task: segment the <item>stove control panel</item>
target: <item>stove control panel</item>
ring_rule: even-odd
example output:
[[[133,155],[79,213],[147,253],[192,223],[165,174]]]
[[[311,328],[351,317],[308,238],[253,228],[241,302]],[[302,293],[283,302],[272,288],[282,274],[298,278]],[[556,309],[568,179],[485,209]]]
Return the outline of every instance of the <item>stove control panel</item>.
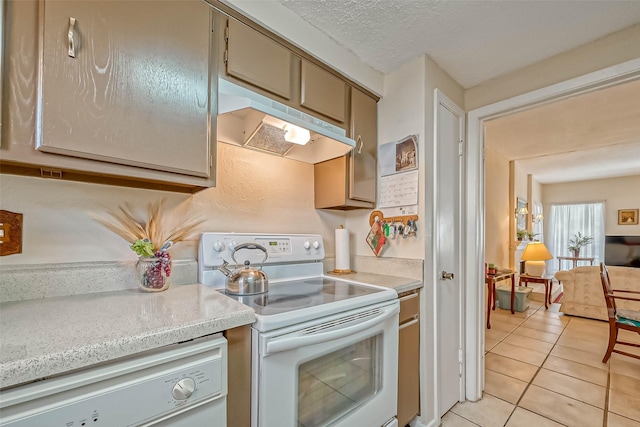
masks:
[[[295,266],[295,271],[289,274],[296,276],[302,276],[318,269],[317,274],[322,274],[322,264],[325,254],[322,236],[315,234],[272,234],[228,233],[203,233],[200,240],[198,258],[199,281],[204,284],[216,287],[224,287],[225,277],[218,269],[225,261],[230,264],[229,269],[236,268],[231,256],[235,253],[235,259],[240,266],[246,261],[250,262],[252,267],[264,267],[270,281],[278,276],[280,271],[284,269],[290,271],[287,266]],[[256,244],[265,247],[267,258],[262,250],[245,248],[235,249],[242,244]]]
[[[255,243],[259,244],[266,248],[269,256],[278,256],[284,254],[291,254],[291,240],[288,238],[255,238]]]
[[[222,265],[223,260],[233,264],[231,256],[237,246],[244,243],[259,244],[265,248],[268,256],[263,264],[286,263],[323,260],[325,256],[321,235],[303,235],[299,234],[283,235],[250,234],[246,233],[203,233],[200,240],[199,251],[199,263],[206,267],[214,267]],[[241,264],[246,260],[259,265],[264,257],[264,251],[243,248],[235,252],[236,261]]]

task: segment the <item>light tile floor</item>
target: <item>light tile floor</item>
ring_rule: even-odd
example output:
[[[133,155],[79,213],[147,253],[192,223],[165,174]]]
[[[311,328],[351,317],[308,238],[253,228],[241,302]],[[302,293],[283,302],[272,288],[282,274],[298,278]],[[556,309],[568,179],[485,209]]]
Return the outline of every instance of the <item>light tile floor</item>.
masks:
[[[520,427],[572,426],[581,427],[640,427],[640,360],[614,354],[606,365],[601,362],[608,344],[608,323],[594,320],[563,315],[559,310],[560,304],[552,304],[547,311],[541,302],[532,301],[529,310],[521,313],[498,309],[491,315],[492,330],[485,330],[485,386],[483,398],[477,402],[458,403],[442,418],[442,426],[451,427],[495,426]],[[624,332],[626,340],[640,343],[640,335]]]

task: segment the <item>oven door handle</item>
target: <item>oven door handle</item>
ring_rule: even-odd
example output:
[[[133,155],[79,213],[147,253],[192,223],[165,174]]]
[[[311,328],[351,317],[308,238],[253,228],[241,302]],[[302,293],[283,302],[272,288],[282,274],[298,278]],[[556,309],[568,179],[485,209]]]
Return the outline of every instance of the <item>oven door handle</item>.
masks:
[[[265,355],[281,352],[302,347],[330,341],[356,334],[360,332],[365,331],[382,322],[399,312],[399,306],[395,304],[382,309],[382,313],[372,318],[356,324],[343,328],[327,332],[312,334],[314,335],[297,336],[285,338],[276,338],[264,344]]]

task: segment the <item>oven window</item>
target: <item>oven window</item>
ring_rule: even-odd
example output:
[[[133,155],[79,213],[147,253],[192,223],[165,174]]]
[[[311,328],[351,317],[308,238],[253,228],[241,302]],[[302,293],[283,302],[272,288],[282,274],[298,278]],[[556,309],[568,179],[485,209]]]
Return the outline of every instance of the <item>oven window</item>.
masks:
[[[353,410],[371,398],[381,389],[382,335],[380,334],[305,363],[299,366],[298,377],[298,427],[313,427],[326,425]]]

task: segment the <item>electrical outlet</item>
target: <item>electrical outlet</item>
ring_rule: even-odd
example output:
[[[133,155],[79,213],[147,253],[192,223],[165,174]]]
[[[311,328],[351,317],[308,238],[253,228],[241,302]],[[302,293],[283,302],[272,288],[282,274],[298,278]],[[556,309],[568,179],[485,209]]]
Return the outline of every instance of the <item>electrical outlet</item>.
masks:
[[[0,256],[22,253],[22,233],[23,215],[20,213],[16,213],[4,210],[0,210]]]

